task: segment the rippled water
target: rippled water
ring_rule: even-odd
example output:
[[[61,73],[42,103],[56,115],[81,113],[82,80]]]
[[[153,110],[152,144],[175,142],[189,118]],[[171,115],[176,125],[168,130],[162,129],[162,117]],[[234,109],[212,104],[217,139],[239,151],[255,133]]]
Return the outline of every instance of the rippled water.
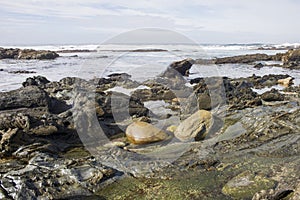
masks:
[[[90,53],[61,53],[59,59],[43,61],[35,60],[0,60],[0,86],[0,91],[6,91],[19,88],[24,80],[28,77],[39,75],[45,76],[52,81],[56,81],[68,76],[74,76],[89,79],[104,76],[116,72],[125,72],[132,75],[132,79],[140,81],[155,77],[164,71],[171,62],[189,57],[196,59],[201,58],[209,58],[258,53],[274,54],[282,51],[268,51],[256,50],[255,46],[224,46],[208,45],[204,46],[190,45],[103,45],[98,47],[98,51]],[[277,67],[265,67],[259,70],[250,65],[240,64],[230,64],[221,66],[215,65],[206,66],[198,65],[194,65],[191,70],[191,74],[190,79],[195,77],[224,76],[235,78],[242,77],[247,77],[253,74],[259,75],[274,74],[288,74],[296,78],[295,84],[300,84],[300,70],[290,70]],[[58,50],[65,49],[88,49],[92,50],[96,48],[96,45],[72,47],[71,45],[62,47],[45,46],[31,47],[29,48]],[[156,52],[129,52],[135,49],[163,49],[168,51]],[[37,72],[34,74],[18,74],[8,73],[18,70],[24,70]],[[72,56],[77,55],[77,57]]]

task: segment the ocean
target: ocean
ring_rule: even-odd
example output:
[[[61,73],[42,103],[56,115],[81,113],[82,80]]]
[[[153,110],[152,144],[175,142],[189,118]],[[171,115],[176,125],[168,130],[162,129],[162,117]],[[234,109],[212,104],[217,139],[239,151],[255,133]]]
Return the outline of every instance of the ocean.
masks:
[[[259,53],[273,54],[285,52],[287,50],[260,50],[261,47],[274,47],[281,49],[287,46],[300,46],[300,44],[281,44],[277,45],[255,44],[233,44],[219,45],[205,44],[201,45],[179,44],[151,45],[132,45],[104,44],[100,45],[94,44],[89,45],[47,45],[25,46],[2,46],[5,48],[24,48],[29,49],[58,51],[67,50],[88,50],[91,52],[79,52],[59,53],[60,57],[54,60],[14,60],[8,59],[0,60],[0,91],[8,91],[19,88],[26,78],[39,75],[44,76],[51,81],[57,81],[65,77],[78,77],[86,79],[91,79],[97,77],[105,77],[110,74],[124,72],[130,74],[134,80],[140,81],[144,81],[155,77],[162,73],[172,62],[187,58],[200,59],[207,59],[217,57],[223,57]],[[272,67],[271,64],[280,64],[280,62],[263,62],[269,65],[260,69],[253,68],[253,65],[241,64],[211,65],[194,65],[190,71],[191,73],[188,79],[199,77],[224,76],[232,78],[247,77],[254,74],[260,76],[270,74],[288,74],[295,78],[294,83],[300,85],[300,70],[291,70],[278,67]],[[11,73],[19,70],[24,70],[34,72],[30,74],[17,74]]]

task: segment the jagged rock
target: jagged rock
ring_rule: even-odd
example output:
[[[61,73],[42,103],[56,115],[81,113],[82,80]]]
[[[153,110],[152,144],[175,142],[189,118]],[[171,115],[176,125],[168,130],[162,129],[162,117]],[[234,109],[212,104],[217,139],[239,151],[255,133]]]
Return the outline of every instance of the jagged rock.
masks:
[[[30,77],[26,79],[26,81],[22,83],[23,87],[32,86],[38,86],[43,88],[47,83],[50,83],[50,81],[46,78],[42,76],[33,76],[35,77]]]
[[[189,71],[192,66],[195,62],[193,59],[187,58],[189,59],[183,59],[185,60],[173,62],[170,66],[171,68],[176,70],[177,71],[182,75],[184,76],[188,76],[189,75]]]
[[[290,50],[286,53],[285,54],[282,58],[282,60],[284,64],[295,63],[299,63],[300,61],[300,49],[292,50],[294,49]]]
[[[279,91],[275,89],[271,89],[273,90],[266,92],[261,95],[261,98],[265,101],[283,101],[284,99],[284,95],[279,92]]]
[[[3,130],[16,128],[28,130],[30,127],[30,122],[29,117],[21,113],[0,113],[0,130]]]
[[[49,107],[50,103],[50,101],[49,97],[46,92],[42,90],[36,86],[27,86],[29,87],[22,88],[15,90],[7,92],[4,92],[0,93],[0,110],[4,110],[22,108],[44,107]]]

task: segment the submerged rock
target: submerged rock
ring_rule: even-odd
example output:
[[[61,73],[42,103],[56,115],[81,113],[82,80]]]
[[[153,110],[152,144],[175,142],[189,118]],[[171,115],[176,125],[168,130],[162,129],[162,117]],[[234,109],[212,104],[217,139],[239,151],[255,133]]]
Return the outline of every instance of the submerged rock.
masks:
[[[148,123],[139,121],[137,122],[135,122],[128,126],[126,130],[126,136],[131,143],[136,144],[144,144],[156,142],[160,141],[165,140],[168,136],[165,132]]]
[[[255,65],[254,68],[259,69],[263,68],[265,66],[261,63],[259,63]]]
[[[186,119],[182,122],[180,124],[177,128],[175,132],[175,136],[182,141],[196,140],[197,141],[204,139],[213,123],[213,119],[212,114],[208,111],[204,110],[200,110],[195,113]]]

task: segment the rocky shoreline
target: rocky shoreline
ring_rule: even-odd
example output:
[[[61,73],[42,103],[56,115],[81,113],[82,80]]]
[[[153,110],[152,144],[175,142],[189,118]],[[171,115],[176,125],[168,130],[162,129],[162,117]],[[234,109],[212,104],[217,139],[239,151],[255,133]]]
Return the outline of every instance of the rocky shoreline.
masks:
[[[0,59],[23,59],[27,60],[34,59],[43,60],[54,59],[58,57],[60,56],[56,53],[52,51],[40,50],[27,49],[9,48],[1,48],[0,46]]]
[[[0,199],[162,199],[288,199],[295,200],[300,198],[299,165],[300,139],[299,130],[300,112],[299,108],[300,86],[293,86],[293,78],[288,75],[280,75],[252,76],[234,79],[226,77],[197,78],[188,81],[183,77],[189,75],[189,70],[196,61],[188,59],[175,62],[158,78],[141,83],[131,80],[129,74],[112,74],[106,78],[95,78],[91,80],[69,77],[52,82],[41,76],[28,77],[20,89],[0,93]],[[300,53],[296,50],[290,50],[285,54],[268,57],[262,55],[233,57],[212,60],[216,64],[241,62],[248,63],[271,59],[283,61],[283,65],[297,67],[300,60]],[[117,86],[130,90],[130,95],[114,90]],[[271,89],[278,84],[286,85],[284,90]],[[253,90],[264,88],[271,90],[260,94]],[[28,58],[38,59],[44,57],[26,56],[17,59]],[[156,103],[160,103],[157,110],[152,110]]]
[[[194,63],[203,65],[216,64],[220,65],[221,64],[241,64],[239,63],[247,64],[251,64],[256,66],[257,68],[257,63],[261,62],[264,61],[281,61],[283,65],[276,65],[272,64],[272,66],[277,66],[292,69],[298,69],[300,68],[299,64],[300,56],[300,49],[291,49],[284,53],[278,53],[274,55],[263,54],[259,53],[255,54],[239,55],[240,56],[227,57],[211,59],[195,59]],[[260,68],[264,66],[260,63]]]

